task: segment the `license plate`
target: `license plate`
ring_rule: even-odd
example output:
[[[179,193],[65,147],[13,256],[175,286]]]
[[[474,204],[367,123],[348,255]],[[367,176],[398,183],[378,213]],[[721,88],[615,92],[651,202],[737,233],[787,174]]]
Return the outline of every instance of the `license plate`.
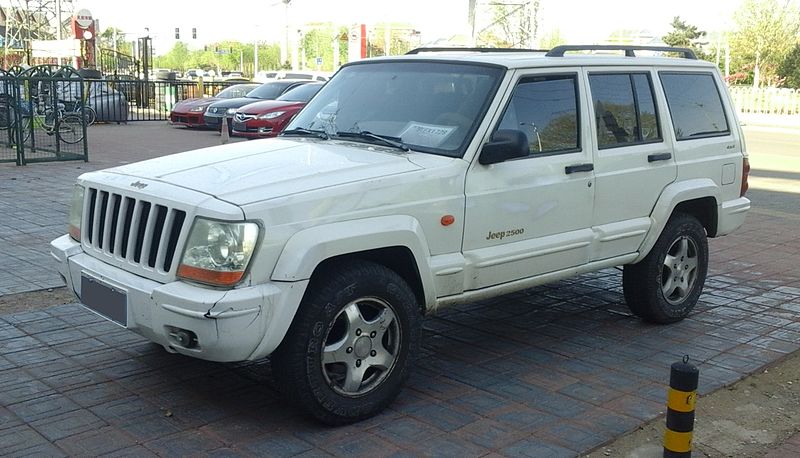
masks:
[[[233,129],[238,131],[242,131],[243,132],[247,130],[246,125],[245,123],[238,122],[234,122],[233,125]]]
[[[126,292],[103,283],[98,280],[82,274],[81,281],[81,302],[89,309],[112,321],[127,328],[127,299]]]

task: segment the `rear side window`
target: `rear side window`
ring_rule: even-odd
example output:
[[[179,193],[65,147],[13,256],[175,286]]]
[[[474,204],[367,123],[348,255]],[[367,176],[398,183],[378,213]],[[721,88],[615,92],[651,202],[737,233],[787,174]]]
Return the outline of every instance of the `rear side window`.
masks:
[[[576,75],[554,75],[522,78],[515,88],[510,102],[499,125],[499,129],[519,130],[526,134],[532,155],[546,155],[578,151],[580,146],[578,114],[577,81]]]
[[[680,140],[726,135],[730,132],[724,111],[720,94],[712,73],[682,73],[660,72],[660,76],[673,122],[676,138]]]
[[[644,73],[624,74],[593,74],[589,78],[596,121],[598,145],[601,148],[606,148],[661,141],[661,136],[655,106],[652,87],[649,74]]]

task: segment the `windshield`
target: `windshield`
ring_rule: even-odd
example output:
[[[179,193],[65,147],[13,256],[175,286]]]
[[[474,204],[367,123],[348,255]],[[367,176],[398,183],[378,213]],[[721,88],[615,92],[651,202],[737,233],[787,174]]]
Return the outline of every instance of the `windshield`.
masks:
[[[287,127],[287,131],[294,129],[307,129],[321,131],[334,138],[340,133],[368,133],[395,138],[414,150],[456,157],[461,157],[480,120],[483,116],[503,74],[503,69],[491,66],[434,62],[395,61],[351,65],[341,69]]]
[[[256,84],[247,84],[243,85],[237,85],[231,86],[223,90],[216,95],[216,97],[221,98],[234,98],[243,97],[249,92],[259,86]]]
[[[275,81],[262,84],[248,93],[247,93],[246,97],[272,100],[283,94],[287,87],[297,83],[293,82],[287,82]]]
[[[312,83],[299,86],[288,91],[276,99],[281,101],[304,102],[308,102],[321,88],[323,84]]]

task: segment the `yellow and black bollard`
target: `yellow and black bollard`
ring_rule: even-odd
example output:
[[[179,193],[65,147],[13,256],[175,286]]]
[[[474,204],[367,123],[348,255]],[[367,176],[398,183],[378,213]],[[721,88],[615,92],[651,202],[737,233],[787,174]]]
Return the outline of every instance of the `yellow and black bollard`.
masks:
[[[671,364],[670,383],[667,405],[666,428],[663,444],[663,456],[666,458],[691,456],[693,430],[695,414],[696,391],[698,386],[699,370],[693,365],[688,362],[688,356],[684,356],[683,361]]]

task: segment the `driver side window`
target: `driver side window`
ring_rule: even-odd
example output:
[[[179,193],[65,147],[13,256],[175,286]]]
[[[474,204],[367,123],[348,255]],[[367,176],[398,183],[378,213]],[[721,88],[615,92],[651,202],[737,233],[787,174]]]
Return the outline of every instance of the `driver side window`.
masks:
[[[509,129],[522,131],[527,137],[532,157],[580,151],[578,108],[577,74],[524,77],[520,80],[514,90],[511,100],[506,108],[498,129]]]

